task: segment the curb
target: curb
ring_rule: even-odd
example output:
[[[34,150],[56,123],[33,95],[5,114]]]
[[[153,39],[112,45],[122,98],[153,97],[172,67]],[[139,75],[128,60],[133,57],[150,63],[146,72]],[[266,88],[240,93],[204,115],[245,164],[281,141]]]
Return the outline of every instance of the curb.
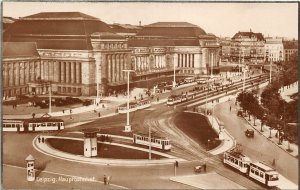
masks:
[[[266,138],[274,144],[277,144],[275,145],[283,150],[291,156],[297,158],[298,156],[299,155],[295,156],[293,155],[288,152],[287,150],[280,146],[275,142],[267,137],[259,130],[254,127],[247,118],[243,117],[251,127],[255,130],[261,134],[259,135],[261,135]]]

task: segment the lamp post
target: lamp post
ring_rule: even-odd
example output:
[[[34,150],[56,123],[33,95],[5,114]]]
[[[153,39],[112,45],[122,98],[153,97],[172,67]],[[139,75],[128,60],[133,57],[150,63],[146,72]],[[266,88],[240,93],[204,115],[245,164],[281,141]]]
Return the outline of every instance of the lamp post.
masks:
[[[269,81],[271,84],[272,76],[272,55],[271,53],[271,57],[270,70],[270,77]]]
[[[129,100],[130,102],[129,97],[129,78],[130,72],[134,72],[134,70],[123,70],[123,72],[127,72],[127,122],[125,126],[125,131],[123,132],[131,132],[131,126],[129,122]]]
[[[211,53],[211,76],[209,77],[213,78],[213,53]]]
[[[149,145],[149,160],[151,160],[151,125],[149,125],[149,135],[148,139]]]
[[[208,80],[209,82],[208,78],[206,81],[207,87],[207,89],[205,97],[205,115],[207,115],[207,97],[209,89],[209,87]]]
[[[49,81],[49,115],[51,112],[51,90],[52,92],[51,85],[51,81]]]

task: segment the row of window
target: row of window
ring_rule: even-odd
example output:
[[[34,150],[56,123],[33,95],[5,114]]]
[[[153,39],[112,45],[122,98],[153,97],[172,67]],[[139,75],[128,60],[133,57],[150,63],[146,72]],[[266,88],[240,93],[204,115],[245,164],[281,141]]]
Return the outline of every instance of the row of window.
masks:
[[[63,123],[54,123],[50,122],[52,123],[44,122],[46,123],[30,123],[29,126],[32,127],[52,127],[63,126]]]
[[[251,167],[250,172],[262,178],[264,178],[264,172],[262,172],[256,169]]]
[[[22,128],[23,126],[23,124],[14,124],[12,123],[8,124],[4,123],[3,126],[5,128],[18,128],[18,127]]]
[[[80,94],[82,90],[80,89],[82,88],[70,87],[62,87],[58,86],[58,93],[76,93]]]
[[[168,140],[164,140],[156,139],[151,138],[151,142],[154,143],[160,144],[169,145],[169,141]],[[135,136],[137,140],[147,141],[147,143],[149,138],[148,137],[140,136]]]

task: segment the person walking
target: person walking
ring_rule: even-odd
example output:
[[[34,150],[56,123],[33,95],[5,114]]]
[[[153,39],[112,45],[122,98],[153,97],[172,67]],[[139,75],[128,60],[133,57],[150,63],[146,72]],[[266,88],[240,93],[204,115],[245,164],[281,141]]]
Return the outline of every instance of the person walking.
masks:
[[[230,107],[230,112],[231,110],[231,105]]]

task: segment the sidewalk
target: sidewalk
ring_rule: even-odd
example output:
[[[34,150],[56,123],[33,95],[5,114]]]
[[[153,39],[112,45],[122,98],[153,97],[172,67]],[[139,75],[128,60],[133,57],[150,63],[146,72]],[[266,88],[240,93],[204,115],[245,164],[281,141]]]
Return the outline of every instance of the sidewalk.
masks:
[[[289,102],[293,100],[293,99],[290,98],[291,95],[298,93],[298,81],[294,83],[287,86],[285,86],[279,89],[279,91],[278,91],[283,99],[287,102]]]
[[[262,128],[262,132],[261,129],[261,121],[258,119],[255,120],[255,124],[257,125],[254,125],[254,121],[253,117],[250,117],[250,121],[248,120],[249,118],[248,116],[243,118],[258,132],[270,141],[277,145],[279,147],[284,150],[291,155],[295,157],[299,156],[298,155],[298,145],[291,143],[290,143],[287,141],[282,141],[282,144],[278,144],[279,140],[278,135],[276,138],[276,133],[279,132],[275,129],[273,129],[271,130],[269,126],[263,125]]]

